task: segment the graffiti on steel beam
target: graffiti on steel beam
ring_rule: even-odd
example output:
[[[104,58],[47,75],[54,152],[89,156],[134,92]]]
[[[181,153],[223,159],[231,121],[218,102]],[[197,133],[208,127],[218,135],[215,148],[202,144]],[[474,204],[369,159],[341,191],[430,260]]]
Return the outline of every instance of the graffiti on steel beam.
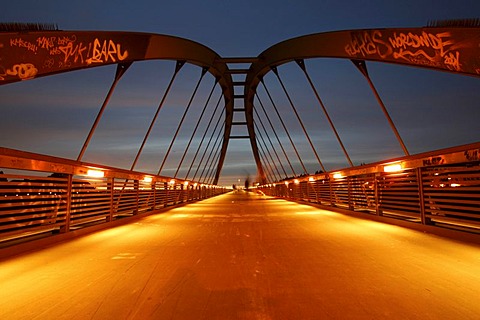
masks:
[[[25,80],[34,78],[39,73],[54,72],[69,68],[76,68],[92,66],[100,64],[117,63],[122,62],[131,56],[130,52],[136,48],[128,44],[132,42],[127,38],[121,36],[116,38],[106,37],[103,38],[92,34],[82,34],[70,33],[59,36],[53,34],[36,36],[32,33],[23,35],[21,34],[12,35],[7,41],[4,40],[0,45],[0,51],[5,48],[10,54],[10,58],[6,61],[11,61],[11,65],[4,65],[0,60],[0,80]],[[145,48],[144,44],[139,46]]]
[[[351,41],[345,45],[344,49],[348,56],[359,58],[367,58],[397,62],[437,68],[441,68],[457,72],[469,70],[473,68],[476,73],[480,75],[480,66],[467,66],[468,62],[473,60],[468,55],[471,50],[479,47],[478,35],[469,38],[468,33],[455,33],[451,31],[440,30],[436,31],[427,28],[417,30],[373,30],[351,31]]]

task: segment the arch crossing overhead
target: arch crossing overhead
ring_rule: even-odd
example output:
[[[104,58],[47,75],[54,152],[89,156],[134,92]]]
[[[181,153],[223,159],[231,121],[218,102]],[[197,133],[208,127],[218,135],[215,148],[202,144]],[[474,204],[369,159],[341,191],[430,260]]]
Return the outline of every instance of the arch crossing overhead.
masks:
[[[225,122],[222,145],[215,175],[214,184],[218,182],[219,177],[225,158],[233,121],[234,103],[235,98],[243,99],[247,129],[259,175],[265,181],[265,175],[257,145],[253,119],[253,103],[257,88],[266,73],[278,66],[291,61],[299,61],[310,58],[340,58],[352,60],[369,81],[365,61],[373,61],[421,67],[474,76],[480,76],[480,27],[426,27],[424,28],[372,29],[339,31],[307,35],[281,42],[267,49],[255,58],[223,58],[205,46],[190,40],[172,36],[146,33],[103,31],[42,31],[0,32],[0,85],[70,71],[112,64],[118,64],[117,71],[125,71],[131,63],[136,61],[160,59],[191,63],[205,69],[215,77],[222,89],[225,105]],[[251,63],[248,69],[230,69],[227,63]],[[236,73],[245,74],[245,80],[234,82],[231,75]],[[244,86],[244,95],[234,95],[234,86]]]
[[[313,58],[340,58],[352,60],[356,65],[364,65],[362,72],[369,80],[364,61],[372,61],[405,65],[480,77],[480,27],[424,27],[422,28],[396,28],[351,30],[312,34],[291,39],[275,44],[260,54],[251,65],[247,75],[244,88],[246,120],[249,133],[254,146],[253,104],[258,85],[266,74],[276,67],[292,61]],[[262,166],[258,152],[253,151],[259,172],[263,172]]]
[[[101,31],[33,31],[29,32],[0,32],[0,85],[25,80],[71,71],[113,64],[121,66],[127,66],[133,62],[138,61],[160,59],[187,62],[204,68],[215,77],[222,89],[225,103],[225,126],[223,143],[215,177],[215,183],[217,182],[225,157],[228,144],[233,116],[233,88],[231,75],[226,64],[217,53],[205,46],[190,40],[172,36],[146,33]]]

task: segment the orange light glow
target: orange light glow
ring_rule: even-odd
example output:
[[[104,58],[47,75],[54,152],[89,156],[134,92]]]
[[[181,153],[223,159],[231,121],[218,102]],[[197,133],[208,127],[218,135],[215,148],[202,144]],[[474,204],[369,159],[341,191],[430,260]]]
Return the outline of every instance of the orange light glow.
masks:
[[[334,173],[333,176],[334,179],[340,179],[344,177],[341,173]]]
[[[390,164],[392,165],[388,165],[384,166],[384,172],[397,172],[402,171],[402,167],[401,164]]]
[[[87,172],[87,176],[90,177],[99,178],[103,178],[104,176],[104,172],[100,170],[90,169],[88,169]]]

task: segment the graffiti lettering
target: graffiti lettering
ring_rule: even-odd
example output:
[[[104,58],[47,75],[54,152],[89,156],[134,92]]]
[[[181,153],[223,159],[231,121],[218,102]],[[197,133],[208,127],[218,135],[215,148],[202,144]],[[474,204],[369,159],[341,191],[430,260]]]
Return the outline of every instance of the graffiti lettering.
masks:
[[[59,45],[67,45],[65,44],[76,42],[77,39],[75,35],[70,36],[72,37],[65,36],[58,38],[57,43]]]
[[[18,47],[25,48],[30,51],[35,52],[37,51],[37,46],[34,44],[28,41],[26,41],[20,38],[16,38],[14,39],[10,39],[10,46],[13,47]]]
[[[421,48],[432,48],[440,51],[440,56],[443,56],[445,48],[453,44],[453,41],[445,41],[443,39],[451,36],[449,32],[435,34],[423,32],[421,35],[417,35],[410,32],[409,34],[402,33],[398,34],[394,33],[393,37],[389,38],[389,41],[394,49],[404,48],[402,49],[412,48],[416,49]]]
[[[87,64],[107,62],[111,61],[112,62],[116,62],[117,60],[122,61],[128,57],[128,51],[121,52],[121,44],[115,44],[113,40],[108,40],[110,41],[104,40],[102,44],[97,38],[94,41],[91,58],[87,59]]]
[[[64,54],[64,60],[65,64],[71,57],[75,63],[80,59],[80,63],[84,63],[84,54],[87,49],[87,47],[83,45],[82,41],[78,44],[74,45],[73,42],[69,42],[66,46],[59,46],[58,49],[59,50]]]
[[[471,161],[476,161],[480,160],[480,149],[475,149],[477,150],[468,150],[464,152],[464,157],[465,155],[466,160]]]
[[[454,53],[450,52],[446,55],[444,59],[444,63],[449,69],[458,71],[461,70],[461,66],[459,60],[459,55],[460,55],[458,51],[456,51],[454,55]]]
[[[56,37],[48,37],[50,38],[44,37],[40,37],[36,40],[39,48],[50,50],[51,49],[55,46],[55,41]]]
[[[17,64],[12,67],[11,69],[7,69],[4,74],[0,74],[0,80],[5,80],[4,76],[18,76],[19,79],[24,80],[30,79],[35,77],[38,72],[38,70],[33,64],[29,63],[20,63],[22,64]]]
[[[345,52],[350,56],[378,56],[383,59],[387,58],[400,59],[414,64],[446,68],[450,70],[462,71],[461,56],[461,50],[454,51],[455,42],[450,32],[432,33],[424,31],[418,33],[408,32],[396,32],[389,34],[384,34],[379,30],[365,31],[362,33],[352,33],[350,42],[344,48]]]
[[[355,56],[361,54],[362,56],[378,54],[381,58],[384,58],[392,53],[392,49],[387,43],[382,40],[382,33],[376,29],[372,34],[365,32],[362,34],[352,35],[352,39],[350,43],[345,46],[345,52],[351,56]]]
[[[441,156],[436,156],[438,157],[433,157],[426,159],[423,160],[423,166],[429,166],[440,165],[445,163],[445,159]]]

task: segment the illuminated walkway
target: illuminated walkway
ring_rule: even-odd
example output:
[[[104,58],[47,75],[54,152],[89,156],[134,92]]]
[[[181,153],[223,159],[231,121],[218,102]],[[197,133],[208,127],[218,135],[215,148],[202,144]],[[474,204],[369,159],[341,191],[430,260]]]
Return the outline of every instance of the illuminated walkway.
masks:
[[[12,259],[0,262],[0,319],[326,319],[477,319],[480,312],[480,247],[456,242],[395,226],[380,224],[310,207],[242,192],[235,192],[172,210],[167,213],[151,216],[131,224],[99,232]]]

